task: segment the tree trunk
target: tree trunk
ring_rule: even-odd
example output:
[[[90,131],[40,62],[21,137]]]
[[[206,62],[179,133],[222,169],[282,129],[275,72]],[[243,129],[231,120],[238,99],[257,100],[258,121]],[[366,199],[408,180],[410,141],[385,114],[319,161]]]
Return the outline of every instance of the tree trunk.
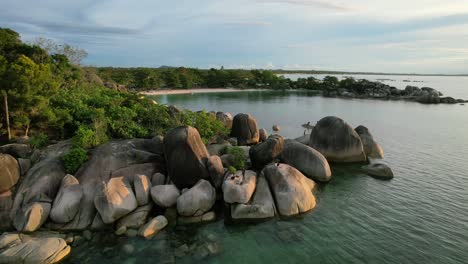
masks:
[[[2,91],[2,93],[4,98],[5,114],[7,129],[8,140],[10,141],[11,139],[10,120],[9,119],[8,100],[8,99],[6,91]]]

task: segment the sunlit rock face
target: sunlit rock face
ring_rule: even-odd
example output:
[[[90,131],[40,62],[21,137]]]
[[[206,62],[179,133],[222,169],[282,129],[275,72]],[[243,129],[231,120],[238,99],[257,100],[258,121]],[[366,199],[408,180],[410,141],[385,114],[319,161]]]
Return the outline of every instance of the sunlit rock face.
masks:
[[[231,136],[237,138],[238,145],[249,145],[258,143],[260,138],[259,131],[255,118],[248,114],[240,113],[235,116],[233,122],[231,133]]]

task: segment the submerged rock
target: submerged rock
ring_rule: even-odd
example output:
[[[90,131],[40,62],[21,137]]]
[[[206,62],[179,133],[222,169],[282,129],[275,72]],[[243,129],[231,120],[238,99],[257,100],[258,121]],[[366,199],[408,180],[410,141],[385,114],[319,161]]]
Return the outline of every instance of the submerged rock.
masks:
[[[240,113],[235,116],[233,122],[231,133],[231,137],[236,137],[238,141],[238,145],[248,145],[255,144],[259,142],[259,131],[256,120],[251,115],[247,114]]]
[[[67,223],[71,221],[75,216],[78,213],[81,200],[83,196],[83,191],[78,181],[74,176],[70,175],[66,175],[62,180],[60,188],[58,193],[54,200],[50,215],[50,217],[54,222],[59,223]]]
[[[216,192],[215,190],[208,181],[201,179],[196,185],[182,193],[180,197],[177,200],[177,210],[179,215],[184,216],[199,216],[210,210],[213,206],[216,200]]]
[[[136,209],[138,205],[134,194],[130,184],[126,178],[122,177],[118,177],[114,178],[111,178],[107,184],[102,183],[100,190],[96,195],[94,201],[95,206],[101,216],[104,223],[109,224],[114,222],[118,219],[126,215]]]
[[[383,159],[384,155],[383,149],[382,148],[374,139],[367,127],[361,125],[361,126],[356,127],[355,130],[358,134],[360,137],[367,157],[370,158]]]
[[[280,215],[285,216],[291,216],[306,212],[314,208],[316,204],[316,201],[312,191],[314,187],[314,182],[306,177],[298,170],[286,164],[278,164],[280,165],[270,164],[264,168],[263,172],[268,182],[276,202],[276,207]]]
[[[330,116],[321,119],[316,125],[312,131],[310,139],[310,146],[324,155],[327,160],[333,162],[357,162],[366,161],[366,158],[361,140],[359,136],[349,124],[337,117]]]
[[[244,204],[249,202],[255,190],[256,186],[256,179],[257,174],[253,171],[248,170],[244,173],[241,171],[239,171],[234,175],[227,176],[222,186],[224,202],[228,203],[240,203]]]
[[[203,143],[197,130],[192,127],[184,126],[173,129],[169,131],[164,139],[164,148],[166,157],[169,176],[173,183],[180,189],[193,186],[201,179],[209,179],[208,171],[206,167],[206,162],[209,156],[205,146]]]
[[[183,217],[178,217],[177,220],[177,224],[183,225],[190,224],[202,223],[206,222],[210,222],[216,220],[216,214],[213,212],[211,211],[199,216]]]
[[[391,169],[391,168],[384,164],[378,163],[374,163],[366,166],[361,167],[364,171],[364,172],[371,176],[378,178],[385,179],[390,179],[394,177],[393,173]]]
[[[12,233],[5,233],[0,236],[0,263],[56,263],[60,261],[70,253],[71,249],[67,244],[64,239],[53,237],[32,237],[24,235]]]
[[[331,170],[327,160],[323,155],[314,149],[310,147],[298,142],[294,140],[286,140],[284,149],[280,157],[281,161],[294,167],[300,171],[306,176],[311,179],[322,182],[328,182],[331,178]]]
[[[274,202],[273,197],[269,188],[267,180],[262,176],[258,177],[258,178],[254,194],[250,202],[246,204],[231,204],[231,215],[232,219],[237,220],[262,219],[265,219],[274,217],[276,213],[275,203]]]

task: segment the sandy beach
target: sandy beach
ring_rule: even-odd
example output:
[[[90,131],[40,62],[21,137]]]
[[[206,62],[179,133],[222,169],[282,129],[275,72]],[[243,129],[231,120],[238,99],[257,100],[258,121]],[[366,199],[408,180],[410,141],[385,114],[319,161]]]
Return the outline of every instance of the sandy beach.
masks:
[[[140,92],[140,94],[147,95],[163,95],[180,94],[184,94],[205,93],[213,93],[228,92],[232,92],[253,91],[260,91],[260,89],[246,89],[226,88],[200,88],[196,89],[180,89],[158,90],[154,90],[150,91]]]

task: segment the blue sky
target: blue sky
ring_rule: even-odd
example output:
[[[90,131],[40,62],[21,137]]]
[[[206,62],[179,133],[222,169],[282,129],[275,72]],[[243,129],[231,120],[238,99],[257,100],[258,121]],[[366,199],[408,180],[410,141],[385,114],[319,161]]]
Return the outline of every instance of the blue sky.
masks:
[[[169,1],[149,0],[131,1],[127,0],[81,1],[46,0],[0,0],[0,27],[10,27],[22,34],[23,40],[30,41],[37,37],[44,37],[71,44],[86,49],[89,55],[84,64],[100,66],[139,66],[156,67],[162,65],[177,66],[243,68],[271,68],[425,73],[468,73],[468,0],[372,0],[177,0]]]

